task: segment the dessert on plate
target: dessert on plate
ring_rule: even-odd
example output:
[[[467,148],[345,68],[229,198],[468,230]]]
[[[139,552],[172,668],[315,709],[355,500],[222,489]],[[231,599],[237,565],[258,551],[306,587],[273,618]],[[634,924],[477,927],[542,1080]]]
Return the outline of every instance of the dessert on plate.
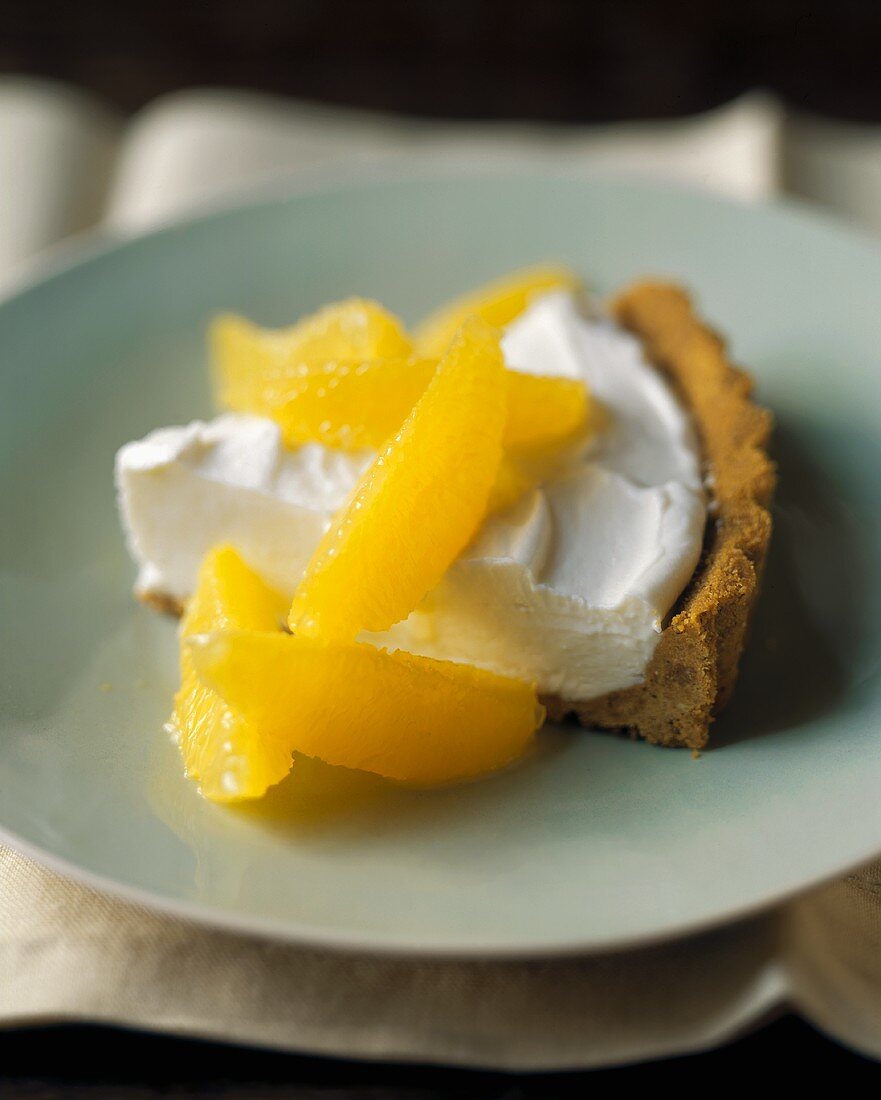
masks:
[[[326,307],[285,330],[265,330],[233,315],[216,319],[211,336],[215,391],[224,411],[216,419],[155,431],[117,453],[116,472],[121,515],[138,573],[135,591],[144,602],[181,614],[181,683],[172,724],[188,770],[206,796],[222,801],[258,796],[289,772],[298,753],[416,784],[451,782],[496,770],[521,755],[544,719],[574,714],[585,725],[627,732],[658,744],[703,748],[714,716],[731,694],[770,535],[774,469],[766,453],[771,416],[752,401],[750,376],[729,363],[723,342],[700,320],[682,289],[662,283],[634,284],[601,308],[570,271],[551,267],[514,274],[446,306],[410,333],[377,303],[355,298]]]

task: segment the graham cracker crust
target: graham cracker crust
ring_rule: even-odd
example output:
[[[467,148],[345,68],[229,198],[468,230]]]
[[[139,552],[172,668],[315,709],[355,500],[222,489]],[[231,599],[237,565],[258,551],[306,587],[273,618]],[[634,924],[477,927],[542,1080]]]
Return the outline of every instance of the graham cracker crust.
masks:
[[[139,601],[156,612],[169,615],[178,618],[182,617],[185,607],[184,602],[170,595],[154,592],[139,592],[136,588],[135,595]]]
[[[643,683],[590,701],[571,701],[553,697],[543,699],[552,720],[574,714],[583,725],[625,732],[657,744],[700,749],[707,744],[711,722],[731,696],[768,549],[772,524],[770,510],[777,474],[767,451],[772,428],[772,414],[752,401],[753,383],[749,374],[730,363],[723,339],[697,316],[687,293],[676,285],[643,281],[623,291],[610,303],[613,317],[641,340],[651,361],[667,378],[690,413],[701,442],[712,500],[702,559],[662,633]]]

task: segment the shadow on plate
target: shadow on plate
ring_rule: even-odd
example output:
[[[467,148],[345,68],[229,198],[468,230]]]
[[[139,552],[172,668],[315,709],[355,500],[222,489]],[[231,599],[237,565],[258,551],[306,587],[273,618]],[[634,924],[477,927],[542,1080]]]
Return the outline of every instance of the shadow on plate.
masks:
[[[864,603],[859,597],[869,565],[864,532],[840,488],[812,459],[808,449],[784,423],[775,431],[774,456],[779,466],[779,485],[774,508],[774,531],[761,594],[734,698],[717,723],[711,747],[720,748],[751,738],[798,727],[836,708],[851,684],[855,655],[865,632]]]
[[[274,832],[293,836],[329,830],[338,837],[349,832],[360,837],[406,828],[417,831],[423,825],[433,827],[445,816],[458,823],[473,814],[479,817],[486,813],[487,801],[494,804],[499,796],[499,787],[505,787],[513,805],[522,804],[536,777],[570,742],[574,731],[559,726],[550,726],[541,731],[535,749],[499,773],[468,783],[431,788],[407,787],[367,773],[331,766],[306,758],[296,758],[292,774],[258,802],[237,806],[233,811]]]

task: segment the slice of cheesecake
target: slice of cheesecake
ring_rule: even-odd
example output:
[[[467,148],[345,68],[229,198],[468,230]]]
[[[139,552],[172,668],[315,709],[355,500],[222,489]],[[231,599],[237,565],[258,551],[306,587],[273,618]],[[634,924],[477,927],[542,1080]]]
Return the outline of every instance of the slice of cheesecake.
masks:
[[[608,316],[582,314],[569,288],[539,296],[505,331],[502,346],[509,369],[578,379],[587,386],[597,407],[596,431],[586,450],[573,450],[567,465],[502,515],[490,517],[429,598],[390,631],[363,640],[433,658],[469,663],[537,685],[552,718],[574,714],[586,725],[628,732],[656,743],[699,748],[706,744],[713,717],[731,693],[770,535],[774,469],[766,452],[771,416],[751,401],[752,380],[728,361],[722,341],[698,319],[685,292],[675,286],[646,283],[626,289],[611,304]],[[208,423],[161,430],[120,450],[116,465],[122,513],[132,554],[140,567],[136,591],[143,600],[178,612],[192,591],[198,564],[214,544],[231,542],[258,573],[287,595],[370,456],[313,443],[285,448],[278,423],[265,417],[233,412]]]

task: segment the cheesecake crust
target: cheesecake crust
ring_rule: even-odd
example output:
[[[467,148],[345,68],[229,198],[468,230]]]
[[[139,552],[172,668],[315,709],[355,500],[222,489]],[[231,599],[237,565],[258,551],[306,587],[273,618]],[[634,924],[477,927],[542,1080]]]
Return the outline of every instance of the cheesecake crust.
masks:
[[[135,588],[135,595],[144,605],[159,613],[178,618],[182,617],[185,607],[184,602],[175,597],[163,593],[148,591],[139,591]]]
[[[661,635],[643,683],[590,700],[565,700],[555,696],[542,698],[552,720],[574,715],[583,725],[624,732],[658,744],[701,749],[707,744],[711,722],[732,695],[771,536],[771,504],[776,483],[776,469],[767,452],[772,426],[771,412],[754,402],[752,377],[729,360],[724,340],[699,318],[686,291],[672,283],[640,282],[624,290],[610,302],[614,319],[641,340],[650,360],[668,380],[691,415],[701,444],[710,499],[709,515],[702,558]]]

